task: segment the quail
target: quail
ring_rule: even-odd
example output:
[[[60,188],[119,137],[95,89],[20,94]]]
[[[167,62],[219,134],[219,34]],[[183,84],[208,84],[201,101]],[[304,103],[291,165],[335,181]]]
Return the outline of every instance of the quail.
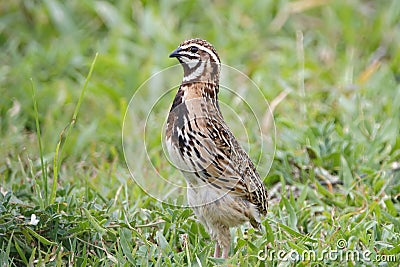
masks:
[[[209,233],[212,239],[216,240],[214,257],[221,257],[221,247],[222,249],[222,258],[228,258],[231,237],[230,228],[249,222],[254,228],[260,228],[261,216],[267,214],[267,191],[254,165],[247,154],[238,142],[225,122],[219,106],[218,98],[221,64],[219,56],[213,46],[207,41],[197,38],[184,41],[169,56],[178,60],[182,66],[184,74],[182,82],[173,101],[168,117],[165,134],[168,154],[175,165],[182,173],[187,183],[187,195],[188,203],[199,220]]]

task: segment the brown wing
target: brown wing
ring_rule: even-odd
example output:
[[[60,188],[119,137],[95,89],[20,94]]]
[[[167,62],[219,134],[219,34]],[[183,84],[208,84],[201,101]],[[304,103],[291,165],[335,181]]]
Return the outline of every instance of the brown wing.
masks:
[[[256,205],[261,213],[265,214],[267,210],[267,193],[265,187],[260,178],[253,164],[248,156],[237,141],[223,120],[219,118],[215,119],[209,118],[195,118],[194,128],[204,129],[202,132],[192,131],[196,134],[195,139],[197,139],[200,148],[195,155],[202,159],[198,161],[197,168],[202,169],[199,173],[200,176],[215,187],[224,191],[225,190],[231,194],[241,197]]]

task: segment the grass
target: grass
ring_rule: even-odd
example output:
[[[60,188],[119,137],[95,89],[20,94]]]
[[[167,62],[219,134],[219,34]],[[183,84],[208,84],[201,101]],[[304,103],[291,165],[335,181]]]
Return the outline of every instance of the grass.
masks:
[[[395,0],[369,1],[244,1],[233,4],[223,1],[162,1],[158,3],[133,1],[20,1],[1,2],[0,31],[0,88],[2,95],[0,99],[0,266],[129,266],[133,265],[170,266],[248,265],[253,266],[297,266],[322,265],[377,266],[396,266],[400,258],[400,70],[400,33],[399,28],[400,2]],[[125,114],[132,96],[150,76],[176,63],[167,56],[181,41],[190,37],[203,37],[214,44],[223,62],[240,70],[253,80],[270,103],[285,95],[274,109],[276,150],[271,169],[264,179],[271,196],[269,212],[263,222],[264,232],[259,233],[244,226],[232,230],[236,236],[231,244],[231,257],[227,262],[212,258],[213,244],[189,208],[180,206],[184,201],[184,191],[165,202],[158,201],[144,192],[131,178],[125,162],[121,136]],[[161,174],[172,180],[181,179],[162,154],[158,123],[162,123],[173,97],[171,92],[152,110],[154,134],[146,135],[150,158]],[[135,146],[138,127],[146,121],[146,111],[154,99],[170,89],[149,85],[131,116],[133,123],[125,134]],[[287,252],[286,256],[311,253],[321,256],[336,250],[344,253],[369,252],[369,257],[350,260],[325,256],[321,260],[279,258],[278,251]],[[155,192],[168,189],[150,172],[151,168],[144,153],[135,155],[135,174],[143,180],[154,181]],[[172,86],[179,82],[181,71],[177,69],[162,78],[161,82]],[[257,97],[244,90],[244,94],[257,111]],[[245,125],[250,140],[258,141],[250,122]],[[244,129],[231,124],[236,135],[242,139]],[[230,104],[231,95],[222,93],[221,100]],[[256,159],[258,151],[251,149],[251,156]],[[233,110],[243,117],[242,107]]]

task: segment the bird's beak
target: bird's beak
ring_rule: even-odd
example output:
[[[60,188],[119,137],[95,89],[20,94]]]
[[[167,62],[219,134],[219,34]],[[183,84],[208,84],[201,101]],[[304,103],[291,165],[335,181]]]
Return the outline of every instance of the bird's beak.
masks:
[[[173,51],[169,56],[171,58],[175,57],[177,58],[181,56],[180,51],[181,53],[181,48],[179,47]]]

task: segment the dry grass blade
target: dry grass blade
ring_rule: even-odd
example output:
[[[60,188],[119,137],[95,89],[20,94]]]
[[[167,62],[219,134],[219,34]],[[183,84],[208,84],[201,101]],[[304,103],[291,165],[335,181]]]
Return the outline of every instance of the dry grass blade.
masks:
[[[285,5],[278,13],[271,23],[269,27],[270,31],[276,32],[280,30],[281,29],[288,19],[290,15],[303,12],[316,7],[328,4],[332,0],[299,0],[301,1],[290,2]]]

